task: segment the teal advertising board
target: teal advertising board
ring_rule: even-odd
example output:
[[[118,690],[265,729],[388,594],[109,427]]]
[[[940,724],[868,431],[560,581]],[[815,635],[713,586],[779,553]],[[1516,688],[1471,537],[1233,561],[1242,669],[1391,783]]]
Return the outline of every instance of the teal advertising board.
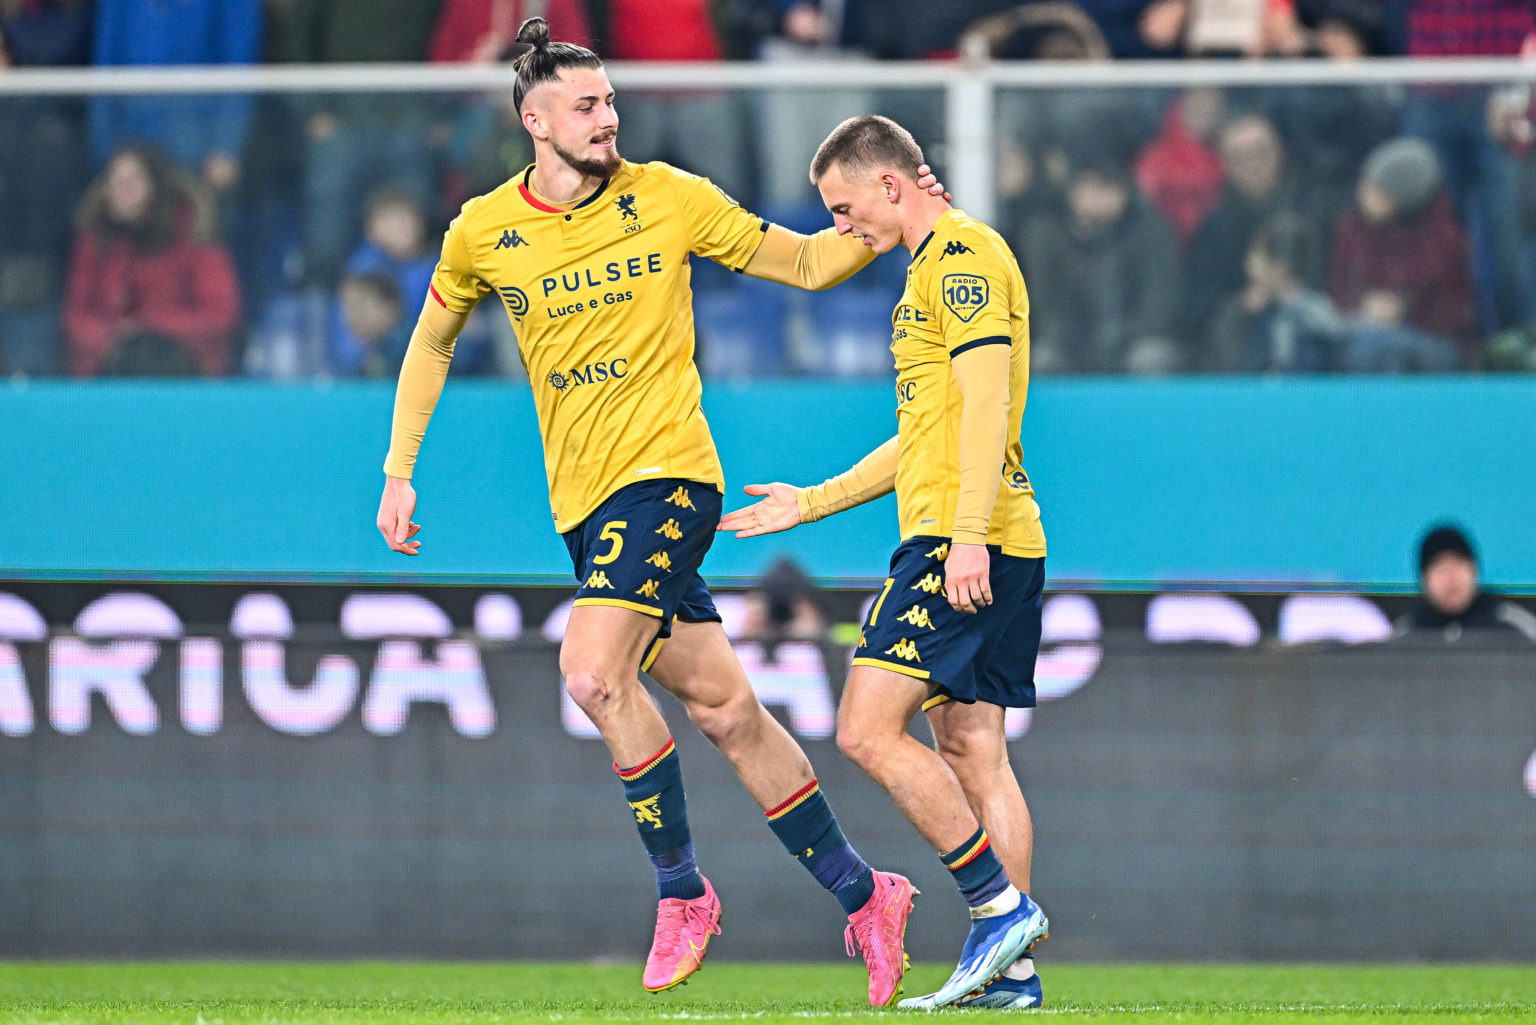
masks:
[[[1467,526],[1482,552],[1486,583],[1511,590],[1536,591],[1536,380],[1521,378],[1045,380],[1034,383],[1024,424],[1025,464],[1037,486],[1050,545],[1049,574],[1060,585],[1123,589],[1211,585],[1225,589],[1306,587],[1393,591],[1412,585],[1415,541],[1428,525],[1448,518]],[[452,381],[429,431],[417,473],[422,554],[412,559],[387,551],[374,526],[394,389],[388,384],[310,385],[34,382],[0,387],[0,434],[6,454],[0,506],[0,573],[9,578],[562,582],[570,578],[564,548],[552,528],[533,406],[527,385]],[[728,475],[727,509],[742,504],[741,485],[756,481],[814,482],[839,471],[895,431],[894,401],[888,384],[780,383],[707,387],[705,405]],[[892,498],[767,540],[720,537],[705,564],[706,578],[742,582],[786,554],[826,583],[877,580],[897,539]]]

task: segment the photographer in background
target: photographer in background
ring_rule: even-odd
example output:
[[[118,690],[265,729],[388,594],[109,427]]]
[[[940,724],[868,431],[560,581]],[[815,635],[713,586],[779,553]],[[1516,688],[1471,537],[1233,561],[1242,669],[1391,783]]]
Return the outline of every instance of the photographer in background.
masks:
[[[1483,593],[1480,588],[1477,556],[1468,538],[1460,529],[1449,525],[1440,525],[1431,530],[1421,542],[1419,563],[1420,569],[1421,599],[1411,611],[1400,617],[1394,625],[1394,637],[1440,634],[1448,644],[1457,642],[1468,632],[1512,632],[1536,643],[1536,616],[1513,602]]]

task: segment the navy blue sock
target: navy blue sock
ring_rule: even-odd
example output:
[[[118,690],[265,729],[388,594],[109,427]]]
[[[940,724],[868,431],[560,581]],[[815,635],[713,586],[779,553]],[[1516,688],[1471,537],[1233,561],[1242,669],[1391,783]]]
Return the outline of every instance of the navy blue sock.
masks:
[[[626,798],[634,814],[640,838],[656,870],[659,899],[675,898],[692,899],[704,895],[704,884],[697,867],[687,820],[686,805],[679,759],[670,736],[665,746],[649,759],[632,768],[613,767],[624,784]]]
[[[874,894],[873,871],[847,841],[819,787],[814,779],[783,803],[765,812],[770,827],[788,851],[810,871],[817,880],[837,898],[845,913],[851,915],[862,908]]]
[[[990,841],[983,827],[955,850],[940,854],[940,859],[952,875],[967,903],[974,908],[986,904],[1009,886],[1010,882],[1000,861],[990,847]]]

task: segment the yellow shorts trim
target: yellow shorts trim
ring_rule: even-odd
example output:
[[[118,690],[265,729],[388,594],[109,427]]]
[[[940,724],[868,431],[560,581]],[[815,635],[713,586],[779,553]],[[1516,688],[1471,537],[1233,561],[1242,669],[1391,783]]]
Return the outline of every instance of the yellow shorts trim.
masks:
[[[625,608],[658,618],[662,618],[662,610],[656,607],[648,606],[639,603],[617,598],[583,597],[575,599],[573,605],[577,607],[586,606],[608,606]]]
[[[865,666],[882,669],[903,675],[919,679],[930,679],[929,671],[904,666],[871,658],[854,658],[851,664],[855,666]]]
[[[652,642],[640,666],[640,671],[645,672],[649,671],[661,652],[662,646],[666,638],[658,636]]]
[[[921,710],[925,712],[952,700],[950,696],[946,694],[936,694],[922,703]]]

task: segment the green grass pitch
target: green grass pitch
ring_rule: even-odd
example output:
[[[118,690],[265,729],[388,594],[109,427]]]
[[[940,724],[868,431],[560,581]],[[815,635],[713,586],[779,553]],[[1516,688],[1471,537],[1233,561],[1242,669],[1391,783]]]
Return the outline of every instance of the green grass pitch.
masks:
[[[921,1013],[872,1010],[863,1001],[864,979],[860,965],[711,963],[684,988],[651,996],[639,988],[639,964],[485,963],[0,962],[0,1023],[7,1025],[313,1025],[421,1025],[529,1022],[730,1021],[797,1023],[817,1019],[924,1019]],[[1047,1008],[1042,1012],[948,1011],[941,1014],[970,1021],[1037,1014],[1056,1020],[1205,1023],[1272,1022],[1536,1022],[1536,966],[1452,965],[1045,965]],[[944,981],[945,968],[921,965],[908,975],[906,993],[922,993]]]

